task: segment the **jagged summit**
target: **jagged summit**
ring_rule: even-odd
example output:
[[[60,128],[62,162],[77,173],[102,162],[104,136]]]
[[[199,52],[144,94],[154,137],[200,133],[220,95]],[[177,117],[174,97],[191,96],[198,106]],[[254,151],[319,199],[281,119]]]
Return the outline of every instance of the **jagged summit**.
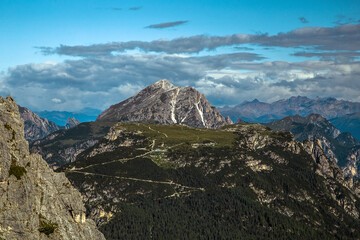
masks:
[[[78,125],[79,123],[80,125],[80,121],[79,121],[73,117],[71,119],[70,116],[67,120],[67,123],[65,127],[67,129],[69,129]]]
[[[51,133],[56,131],[60,129],[60,127],[53,122],[45,118],[42,118],[35,113],[24,107],[18,106],[20,114],[20,116],[24,121],[25,138],[29,141],[32,141],[43,138]]]
[[[187,87],[183,88],[175,86],[165,79],[163,79],[147,87],[131,97],[120,103],[113,105],[98,116],[97,121],[135,122],[144,122],[160,124],[182,124],[194,127],[213,128],[217,128],[225,125],[229,122],[219,113],[217,109],[210,104],[203,94],[200,93],[192,87]]]

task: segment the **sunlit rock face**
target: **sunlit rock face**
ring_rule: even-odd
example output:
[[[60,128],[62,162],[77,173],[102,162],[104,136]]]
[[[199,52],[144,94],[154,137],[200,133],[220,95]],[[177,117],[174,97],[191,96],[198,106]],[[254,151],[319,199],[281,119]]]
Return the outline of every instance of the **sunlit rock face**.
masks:
[[[34,154],[29,154],[28,142],[24,139],[24,123],[21,119],[18,107],[12,97],[0,98],[0,210],[0,239],[105,239],[101,233],[97,230],[93,221],[85,219],[85,210],[80,193],[72,186],[63,173],[54,173],[40,155]]]
[[[159,124],[181,124],[194,127],[211,128],[218,128],[227,124],[231,124],[230,119],[226,119],[219,113],[217,109],[210,104],[203,94],[191,87],[176,87],[166,80],[161,80],[147,87],[135,95],[120,103],[113,105],[98,116],[97,121],[135,122],[143,122]]]
[[[67,124],[65,126],[66,129],[69,129],[74,127],[78,125],[79,123],[80,125],[80,121],[76,119],[73,117],[72,118],[68,118],[67,120]]]
[[[41,139],[54,132],[60,129],[60,127],[53,122],[48,120],[49,119],[44,119],[40,117],[36,114],[28,109],[24,107],[19,106],[20,117],[24,120],[24,131],[25,137],[28,141],[32,141],[36,140]]]

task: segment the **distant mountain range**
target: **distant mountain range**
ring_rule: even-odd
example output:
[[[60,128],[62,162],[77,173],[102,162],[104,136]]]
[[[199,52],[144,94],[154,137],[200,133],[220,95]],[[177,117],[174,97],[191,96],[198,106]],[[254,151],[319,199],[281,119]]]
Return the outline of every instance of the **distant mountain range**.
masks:
[[[228,116],[235,122],[239,118],[240,118],[247,122],[251,122],[266,123],[272,121],[281,119],[287,116],[295,115],[306,116],[312,113],[316,113],[321,115],[327,119],[331,119],[341,117],[345,115],[360,112],[360,103],[341,100],[338,100],[334,98],[320,98],[312,99],[301,96],[285,99],[270,103],[261,102],[256,99],[252,101],[244,101],[243,103],[233,106],[227,106],[218,108],[221,114]]]
[[[45,118],[56,123],[57,125],[61,126],[65,126],[67,123],[68,118],[74,118],[78,120],[80,122],[84,122],[95,121],[97,117],[101,112],[101,110],[90,108],[85,108],[79,112],[58,111],[46,111],[36,112],[40,117]]]
[[[97,121],[130,122],[143,122],[159,124],[181,124],[194,127],[209,128],[217,128],[232,123],[229,118],[224,118],[215,107],[210,104],[204,95],[200,93],[192,87],[187,87],[183,88],[172,85],[169,81],[164,79],[159,81],[154,84],[147,87],[135,95],[117,104],[113,105],[98,116]]]

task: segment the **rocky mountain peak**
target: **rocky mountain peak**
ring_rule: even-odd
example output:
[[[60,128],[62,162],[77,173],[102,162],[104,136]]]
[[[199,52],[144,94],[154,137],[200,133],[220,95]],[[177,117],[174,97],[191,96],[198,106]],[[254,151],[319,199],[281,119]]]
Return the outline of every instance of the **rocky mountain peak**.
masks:
[[[19,109],[14,100],[9,96],[5,98],[0,97],[0,154],[1,158],[0,165],[0,239],[100,239],[104,239],[103,235],[97,230],[93,221],[85,218],[85,208],[82,202],[80,193],[73,187],[63,173],[55,173],[50,169],[45,161],[38,154],[29,154],[28,142],[24,139],[24,124],[20,117]]]
[[[305,119],[310,122],[312,123],[319,122],[325,122],[328,120],[319,114],[313,113],[311,114],[308,115],[308,117],[307,115]]]
[[[71,119],[70,116],[67,120],[67,123],[65,127],[67,129],[77,126],[79,123],[80,125],[80,121],[79,121],[73,117]]]
[[[176,87],[167,80],[168,79],[163,79],[161,80],[160,80],[152,85],[148,86],[150,87],[152,86],[156,87],[154,86],[158,87],[158,86],[167,91],[172,89]]]
[[[228,125],[233,124],[233,122],[229,116],[228,115],[225,119],[225,120]]]
[[[195,89],[191,87],[182,88],[173,86],[169,81],[163,79],[147,87],[131,97],[120,103],[113,105],[98,116],[97,121],[135,122],[144,122],[160,124],[182,124],[194,127],[213,128],[217,128],[226,125],[227,122],[223,116],[219,113],[217,109],[210,104],[204,95],[200,93]]]
[[[18,106],[20,114],[20,116],[24,121],[25,138],[29,141],[32,141],[37,140],[43,138],[51,133],[56,131],[60,129],[60,127],[54,123],[54,122],[47,119],[42,118],[35,113],[24,107]]]

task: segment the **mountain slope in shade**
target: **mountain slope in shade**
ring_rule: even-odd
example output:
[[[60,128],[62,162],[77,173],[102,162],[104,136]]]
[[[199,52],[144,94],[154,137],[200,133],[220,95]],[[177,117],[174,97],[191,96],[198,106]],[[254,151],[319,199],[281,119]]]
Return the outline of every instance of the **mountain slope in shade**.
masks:
[[[40,140],[34,141],[30,143],[30,152],[40,154],[50,167],[56,168],[66,163],[73,162],[76,158],[78,154],[97,143],[97,142],[107,134],[110,128],[114,123],[112,122],[101,122],[98,121],[94,122],[89,122],[81,123],[70,129],[63,129],[53,133]]]
[[[51,133],[61,129],[61,127],[57,125],[53,122],[48,120],[49,119],[44,119],[40,117],[35,113],[24,107],[19,106],[18,105],[21,118],[24,120],[24,131],[26,140],[31,141],[32,141],[43,138]]]
[[[76,161],[60,168],[79,190],[87,202],[89,216],[94,219],[108,239],[360,239],[359,213],[360,207],[358,197],[349,185],[338,166],[324,155],[318,141],[307,141],[303,143],[297,142],[289,132],[277,132],[259,124],[248,124],[228,125],[218,129],[204,129],[175,125],[158,125],[143,123],[128,123],[122,122],[114,125],[106,136],[92,147],[81,153]]]
[[[306,116],[312,113],[317,113],[328,119],[338,117],[357,112],[360,112],[360,103],[341,100],[338,100],[334,98],[320,98],[312,99],[301,96],[296,97],[292,97],[288,99],[284,99],[271,103],[260,102],[256,99],[250,102],[246,101],[233,107],[229,106],[222,107],[218,110],[225,116],[229,116],[235,122],[239,117],[248,122],[257,122],[264,123],[280,119],[290,115],[295,115]]]
[[[200,93],[191,87],[176,87],[166,80],[161,80],[147,87],[135,95],[117,104],[113,105],[98,116],[97,121],[133,122],[143,122],[159,124],[181,124],[194,127],[211,128],[218,128],[230,123],[230,119],[226,120],[207,100],[204,95]]]
[[[311,114],[305,117],[302,117],[298,115],[286,117],[280,120],[271,122],[265,125],[274,130],[290,131],[298,141],[319,139],[320,142],[325,154],[330,158],[334,159],[344,171],[345,175],[351,177],[358,176],[360,171],[359,164],[360,159],[359,155],[360,151],[360,142],[355,139],[350,133],[346,132],[342,133],[325,118],[318,114]]]
[[[35,154],[29,154],[28,143],[24,137],[24,126],[19,113],[19,109],[12,97],[0,98],[0,156],[1,156],[0,167],[0,239],[34,239],[47,240],[52,239],[57,240],[84,239],[105,239],[101,233],[97,230],[93,221],[85,218],[85,208],[82,202],[80,193],[73,187],[64,174],[54,173],[40,156]]]
[[[331,119],[329,121],[342,132],[351,132],[352,135],[359,140],[360,140],[360,112],[356,112],[358,113],[349,114],[339,117]]]

